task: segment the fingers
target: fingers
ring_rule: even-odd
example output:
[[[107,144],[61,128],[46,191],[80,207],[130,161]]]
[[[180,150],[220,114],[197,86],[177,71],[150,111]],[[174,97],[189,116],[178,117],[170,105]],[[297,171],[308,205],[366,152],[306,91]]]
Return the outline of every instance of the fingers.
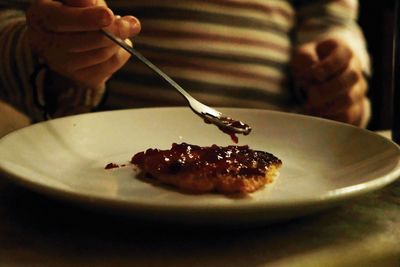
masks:
[[[118,52],[120,48],[116,46],[112,46],[89,51],[80,53],[74,53],[73,55],[69,54],[65,54],[65,58],[63,62],[64,68],[68,73],[72,73],[81,69],[87,68],[96,65],[100,64],[108,60],[112,57]]]
[[[74,53],[84,52],[98,49],[106,47],[111,45],[109,40],[102,34],[97,31],[92,31],[88,32],[81,32],[69,34],[62,34],[58,35],[54,43],[54,47],[67,52]]]
[[[53,70],[73,80],[79,84],[90,87],[97,87],[105,81],[115,72],[125,64],[131,55],[124,50],[113,47],[102,49],[96,51],[91,51],[90,54],[86,52],[81,54],[78,54],[72,58],[70,58],[66,55],[57,58],[56,62],[50,61]],[[64,60],[64,64],[59,64]]]
[[[313,113],[325,116],[335,114],[341,111],[349,108],[356,103],[366,97],[368,87],[366,81],[363,80],[351,87],[349,90],[342,94],[338,95],[330,101],[321,106],[317,107],[310,105],[308,106],[308,110]]]
[[[87,32],[65,33],[55,35],[51,44],[51,45],[58,49],[63,50],[67,52],[83,52],[97,49],[115,45],[115,44],[104,35],[97,31],[91,31]],[[108,27],[107,30],[117,36],[124,40],[135,36],[139,33],[141,29],[140,22],[135,18],[131,16],[127,16],[120,19],[116,19],[112,26]]]
[[[330,39],[315,43],[311,43],[301,46],[294,52],[292,60],[292,68],[296,84],[305,90],[307,97],[305,105],[306,110],[309,114],[327,118],[357,125],[361,123],[364,111],[363,107],[366,100],[366,96],[368,85],[362,74],[362,69],[358,61],[346,43],[338,39]]]
[[[112,32],[123,40],[136,35],[140,32],[141,28],[141,25],[138,19],[132,16],[127,16],[120,18],[118,15],[117,18],[113,24],[106,28],[106,30]]]
[[[44,61],[50,68],[58,73],[86,86],[95,87],[107,80],[116,71],[124,65],[130,56],[127,52],[118,46],[101,33],[100,29],[105,28],[115,35],[131,44],[128,38],[135,36],[141,31],[140,23],[134,16],[126,16],[122,18],[114,15],[107,7],[104,0],[66,0],[62,1],[44,0],[36,0],[28,12],[28,37],[32,48]],[[105,23],[100,21],[103,15],[111,19],[111,23]]]
[[[102,6],[107,7],[105,0],[57,0],[68,6],[73,7],[81,7],[98,6]]]
[[[320,42],[316,47],[320,60],[317,64],[313,66],[314,77],[320,81],[324,81],[342,71],[349,63],[353,55],[349,47],[338,40],[329,39],[325,41]]]
[[[97,1],[95,0],[64,0],[60,2],[62,2],[66,5],[72,7],[88,7],[93,6],[95,5]]]
[[[332,100],[324,103],[324,104],[317,107],[309,102],[307,107],[307,111],[312,115],[326,118],[344,122],[356,125],[359,125],[364,112],[362,108],[363,107],[363,103],[366,99],[366,95],[368,88],[367,83],[365,79],[360,79],[357,83],[353,84],[350,88],[343,90],[341,94],[337,94],[336,97],[332,97]]]
[[[113,12],[107,7],[98,6],[79,8],[66,6],[59,2],[50,0],[43,0],[39,1],[36,1],[28,11],[27,14],[27,24],[36,29],[41,29],[45,31],[58,32],[73,32],[97,30],[110,25],[113,22],[114,18]]]
[[[309,43],[301,46],[296,49],[293,54],[291,67],[295,78],[298,82],[302,84],[306,81],[310,81],[314,79],[312,70],[312,66],[316,64],[319,60],[314,43]]]
[[[313,108],[320,108],[336,99],[336,98],[346,96],[351,96],[352,92],[351,91],[356,84],[364,82],[363,79],[362,73],[357,69],[350,66],[337,76],[323,83],[317,84],[309,87],[307,91],[309,104]]]
[[[116,46],[112,46],[87,52],[58,55],[50,55],[48,60],[54,70],[75,81],[80,84],[90,87],[96,87],[105,81],[115,72],[125,64],[130,57],[130,54]],[[132,43],[128,38],[126,41],[130,46]]]
[[[125,64],[129,60],[130,56],[125,50],[120,50],[115,54],[108,60],[100,64],[92,66],[88,68],[82,69],[77,71],[71,75],[72,79],[77,81],[84,85],[91,87],[95,87],[104,83],[108,78]]]

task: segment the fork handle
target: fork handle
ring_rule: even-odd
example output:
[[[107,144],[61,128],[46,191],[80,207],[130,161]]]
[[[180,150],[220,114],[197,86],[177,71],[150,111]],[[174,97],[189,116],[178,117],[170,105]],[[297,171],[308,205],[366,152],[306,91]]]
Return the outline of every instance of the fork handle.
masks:
[[[109,32],[103,29],[100,31],[111,40],[117,44],[125,50],[132,55],[133,55],[143,63],[149,68],[160,76],[178,91],[188,102],[191,97],[184,89],[169,76],[160,69],[146,58],[139,52],[137,50],[130,46],[124,41],[120,38]]]

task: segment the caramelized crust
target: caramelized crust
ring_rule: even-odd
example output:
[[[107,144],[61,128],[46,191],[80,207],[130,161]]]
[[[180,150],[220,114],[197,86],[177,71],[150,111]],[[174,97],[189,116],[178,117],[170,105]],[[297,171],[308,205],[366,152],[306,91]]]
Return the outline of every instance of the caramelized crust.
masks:
[[[247,146],[232,146],[222,147],[215,145],[208,147],[202,147],[185,143],[179,144],[174,143],[170,150],[149,149],[144,152],[140,152],[134,155],[131,162],[139,167],[142,172],[162,183],[174,186],[186,192],[196,193],[219,192],[225,194],[232,194],[236,193],[245,194],[255,191],[271,181],[277,170],[282,164],[281,160],[269,153],[261,151],[256,151],[251,149]]]

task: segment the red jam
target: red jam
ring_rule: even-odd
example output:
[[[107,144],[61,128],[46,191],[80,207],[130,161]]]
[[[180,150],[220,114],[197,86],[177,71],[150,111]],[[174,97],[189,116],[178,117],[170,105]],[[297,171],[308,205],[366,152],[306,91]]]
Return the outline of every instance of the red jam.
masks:
[[[120,165],[113,163],[109,163],[103,168],[106,169],[113,169],[117,168],[124,167],[127,165],[125,164]]]
[[[267,152],[251,150],[248,145],[242,146],[231,146],[223,147],[215,145],[208,147],[202,147],[185,143],[177,144],[175,142],[170,150],[149,149],[144,152],[139,152],[133,156],[131,163],[135,164],[141,168],[149,171],[153,174],[173,174],[191,172],[200,172],[204,175],[210,176],[223,175],[230,175],[240,177],[256,176],[260,175],[264,176],[269,166],[282,163],[278,158]]]
[[[220,119],[226,126],[227,127],[219,126],[217,127],[223,132],[229,135],[230,135],[232,141],[236,144],[238,143],[238,138],[235,131],[233,131],[229,128],[230,126],[235,128],[240,129],[247,131],[242,134],[247,135],[250,133],[251,129],[252,128],[248,125],[240,121],[233,120],[232,118],[228,117],[221,117]],[[204,121],[209,124],[213,123],[212,122],[206,119]]]

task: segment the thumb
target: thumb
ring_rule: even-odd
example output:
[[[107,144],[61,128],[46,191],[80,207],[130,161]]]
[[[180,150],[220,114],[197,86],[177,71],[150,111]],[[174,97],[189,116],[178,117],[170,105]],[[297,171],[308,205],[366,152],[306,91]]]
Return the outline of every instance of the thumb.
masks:
[[[292,66],[293,72],[295,77],[299,79],[304,79],[308,80],[313,79],[313,66],[319,61],[319,57],[316,50],[316,44],[312,43],[308,43],[298,47],[294,52],[292,60]]]
[[[316,47],[316,51],[318,55],[319,60],[321,60],[321,61],[326,58],[338,47],[338,43],[336,40],[332,39],[329,39],[319,42]]]
[[[318,56],[320,61],[314,68],[315,78],[320,81],[324,81],[329,78],[339,74],[346,68],[350,61],[353,55],[352,51],[344,41],[337,39],[329,39],[320,42],[316,48]]]

